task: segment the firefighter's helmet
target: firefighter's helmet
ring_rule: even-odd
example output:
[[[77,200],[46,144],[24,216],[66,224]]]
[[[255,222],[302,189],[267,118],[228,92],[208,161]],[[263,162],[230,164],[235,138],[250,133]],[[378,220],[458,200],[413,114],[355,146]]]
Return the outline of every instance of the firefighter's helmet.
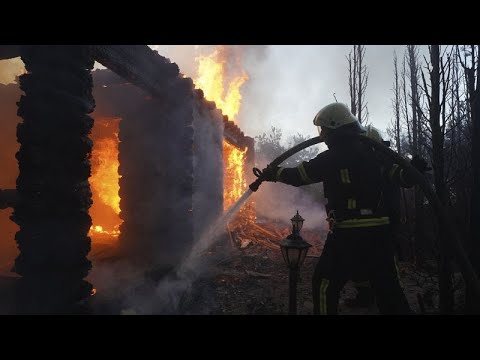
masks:
[[[349,108],[345,104],[341,103],[333,103],[326,106],[319,111],[316,115],[314,119],[314,125],[328,128],[332,129],[336,129],[342,126],[352,123],[358,122],[357,118],[352,114]]]
[[[336,132],[339,128],[343,129],[345,127],[353,129],[355,133],[365,133],[366,129],[361,125],[357,118],[353,115],[348,106],[342,103],[331,103],[320,110],[316,115],[313,121],[314,125],[317,126],[321,137],[325,138],[327,132],[334,131]]]
[[[369,126],[366,126],[366,132],[364,135],[380,143],[383,143],[383,139],[380,134],[380,132],[376,128],[371,125],[367,125]]]
[[[392,146],[391,145],[390,141],[384,141],[382,137],[379,130],[371,125],[368,125],[366,128],[366,133],[362,135],[364,135],[388,147]]]

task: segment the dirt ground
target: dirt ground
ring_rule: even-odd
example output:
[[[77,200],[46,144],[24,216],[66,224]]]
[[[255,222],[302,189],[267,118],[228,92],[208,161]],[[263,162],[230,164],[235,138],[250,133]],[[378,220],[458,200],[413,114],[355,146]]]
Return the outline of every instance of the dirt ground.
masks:
[[[288,311],[288,272],[280,251],[280,243],[289,233],[289,228],[283,224],[257,224],[245,231],[235,231],[202,255],[203,270],[195,274],[191,284],[180,291],[174,310],[159,311],[154,307],[159,295],[158,279],[149,282],[149,288],[135,285],[135,279],[124,272],[125,281],[115,276],[111,266],[109,276],[99,280],[97,269],[108,268],[111,264],[125,267],[120,263],[112,262],[113,247],[108,245],[94,244],[90,257],[93,262],[91,281],[98,291],[90,301],[93,314],[170,314],[199,315],[286,315]],[[436,314],[438,306],[438,294],[436,277],[432,271],[418,271],[410,263],[399,263],[400,279],[412,310],[417,314]],[[297,294],[297,314],[302,315],[311,315],[313,311],[311,291],[311,278],[315,265],[322,250],[326,234],[319,230],[304,230],[301,234],[312,246],[299,275]],[[368,308],[350,308],[345,305],[345,299],[354,297],[356,291],[351,283],[347,283],[341,294],[339,305],[339,315],[378,315],[378,309],[374,304]],[[0,313],[5,314],[12,313],[12,290],[16,279],[5,272],[0,277]],[[134,292],[138,293],[140,287],[145,293],[142,302],[149,302],[150,310],[139,311],[139,307],[126,302],[124,298]],[[456,305],[461,306],[461,292],[457,291]],[[462,285],[458,275],[454,286],[460,289]],[[115,281],[117,288],[112,287]]]
[[[201,276],[195,283],[190,294],[181,306],[183,314],[245,315],[283,315],[288,313],[288,270],[284,264],[279,245],[289,232],[289,228],[283,225],[264,224],[257,227],[256,231],[251,229],[232,234],[230,251],[222,258],[218,253],[225,250],[213,250],[205,255],[214,258],[209,271]],[[415,271],[413,265],[406,263],[399,263],[400,279],[411,308],[415,314],[435,314],[438,303],[435,279],[424,272]],[[313,312],[311,289],[311,279],[315,265],[322,250],[326,234],[319,230],[302,230],[303,238],[313,245],[300,272],[297,293],[297,314],[310,316]],[[339,306],[339,315],[379,315],[378,309],[375,304],[367,308],[353,308],[346,306],[345,299],[354,297],[357,292],[350,281],[342,291]]]
[[[214,270],[197,280],[188,301],[183,306],[183,314],[245,315],[283,315],[288,313],[288,270],[284,263],[279,250],[266,249],[256,244],[247,249],[240,250],[234,255],[216,266]],[[297,314],[302,315],[311,315],[313,311],[313,305],[311,293],[311,277],[317,259],[309,257],[305,261],[299,275],[297,293]],[[350,282],[348,283],[342,292],[339,307],[339,313],[347,315],[378,314],[375,304],[369,308],[350,308],[344,305],[344,300],[349,297],[354,297],[356,291]],[[418,309],[413,288],[409,298],[411,306]]]

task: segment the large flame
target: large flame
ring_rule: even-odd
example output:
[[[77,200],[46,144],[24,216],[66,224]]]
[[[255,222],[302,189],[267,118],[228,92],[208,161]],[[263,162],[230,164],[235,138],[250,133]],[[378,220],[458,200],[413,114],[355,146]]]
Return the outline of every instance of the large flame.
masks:
[[[241,87],[249,79],[246,73],[242,68],[232,72],[232,66],[227,67],[228,63],[227,48],[224,46],[218,46],[213,52],[208,55],[198,56],[196,60],[198,64],[197,77],[194,81],[196,87],[202,89],[205,98],[216,103],[216,106],[222,110],[223,114],[227,115],[230,120],[234,121],[240,110],[242,97],[241,92]],[[242,150],[225,141],[223,144],[224,176],[224,209],[228,209],[232,205],[243,195],[247,188],[247,183],[245,175],[245,164],[247,149]],[[252,206],[248,204],[241,209],[240,214],[244,214],[241,218],[251,220],[253,212],[248,209]],[[242,63],[237,59],[230,59],[237,64]]]
[[[230,120],[234,120],[238,114],[240,109],[242,97],[240,90],[243,84],[248,80],[248,76],[244,70],[240,70],[240,74],[227,74],[227,48],[224,46],[218,46],[211,54],[198,56],[195,60],[198,64],[197,76],[194,82],[196,87],[202,89],[204,95],[207,99],[216,103],[217,107],[221,109],[223,113],[228,116]]]
[[[119,227],[122,221],[119,216],[120,212],[119,180],[120,176],[118,172],[119,164],[118,155],[119,149],[118,129],[120,119],[116,118],[101,118],[95,120],[95,125],[92,131],[92,138],[94,142],[92,151],[91,162],[92,167],[90,181],[93,198],[93,204],[90,210],[93,224],[90,230],[90,235],[95,239],[116,237],[120,234]]]
[[[247,186],[244,170],[245,158],[247,149],[243,150],[243,151],[225,141],[223,143],[223,154],[225,167],[224,172],[225,172],[224,181],[224,209],[228,209],[232,205],[242,196]]]
[[[119,169],[118,152],[118,134],[114,134],[115,138],[105,138],[97,141],[92,152],[92,163],[99,164],[92,170],[91,183],[92,186],[98,194],[103,203],[112,208],[116,214],[120,213],[119,180],[118,167]]]

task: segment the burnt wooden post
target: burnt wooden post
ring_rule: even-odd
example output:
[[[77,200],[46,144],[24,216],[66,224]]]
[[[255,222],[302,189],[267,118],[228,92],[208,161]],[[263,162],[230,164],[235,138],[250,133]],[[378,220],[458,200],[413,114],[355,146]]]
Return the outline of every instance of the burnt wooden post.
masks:
[[[94,121],[88,114],[94,110],[91,70],[94,62],[88,45],[21,45],[21,56],[28,72],[20,77],[20,86],[24,93],[18,103],[18,114],[24,121],[17,126],[17,137],[21,147],[16,156],[19,164],[19,176],[17,180],[18,200],[11,218],[21,227],[16,237],[20,253],[15,262],[14,271],[21,275],[17,293],[18,312],[39,314],[52,313],[69,313],[73,311],[72,305],[90,294],[92,286],[83,280],[92,266],[87,256],[90,250],[90,239],[87,234],[91,225],[91,219],[88,212],[91,202],[91,194],[88,179],[90,175],[90,156],[92,143],[88,136]]]
[[[120,162],[119,173],[121,217],[124,221],[120,227],[121,233],[119,239],[122,250],[132,259],[137,257],[141,265],[159,272],[170,270],[179,264],[193,243],[193,140],[194,136],[193,121],[193,84],[190,80],[177,77],[170,89],[169,97],[163,96],[156,96],[143,101],[141,106],[136,106],[131,110],[122,114],[119,137],[119,158]]]

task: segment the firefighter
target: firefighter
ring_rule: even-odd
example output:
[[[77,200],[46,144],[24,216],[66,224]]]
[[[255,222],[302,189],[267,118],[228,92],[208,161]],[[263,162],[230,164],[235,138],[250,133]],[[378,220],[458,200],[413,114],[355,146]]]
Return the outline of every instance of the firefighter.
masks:
[[[389,210],[384,198],[384,191],[391,183],[396,186],[409,187],[413,186],[412,174],[383,158],[372,148],[361,141],[361,136],[365,136],[366,130],[359,122],[346,105],[339,103],[333,103],[325,107],[318,112],[313,121],[320,131],[320,136],[329,148],[309,161],[303,162],[295,168],[271,167],[264,169],[262,175],[265,181],[280,182],[295,186],[300,186],[320,182],[324,183],[324,194],[328,201],[326,206],[327,218],[330,229],[320,258],[315,268],[312,283],[314,314],[337,314],[338,301],[340,292],[348,280],[370,282],[374,290],[379,310],[382,314],[410,314],[410,308],[399,282],[394,256]]]
[[[398,255],[398,247],[397,234],[399,230],[400,220],[401,215],[400,212],[400,187],[390,182],[385,188],[384,193],[384,197],[390,221],[390,225],[394,242],[396,246],[397,253]],[[369,307],[375,303],[375,296],[374,291],[369,281],[355,281],[354,286],[356,290],[356,296],[353,298],[346,298],[344,304],[350,307]],[[366,127],[366,136],[383,144],[389,147],[391,142],[384,141],[379,132],[375,127],[370,125]]]

